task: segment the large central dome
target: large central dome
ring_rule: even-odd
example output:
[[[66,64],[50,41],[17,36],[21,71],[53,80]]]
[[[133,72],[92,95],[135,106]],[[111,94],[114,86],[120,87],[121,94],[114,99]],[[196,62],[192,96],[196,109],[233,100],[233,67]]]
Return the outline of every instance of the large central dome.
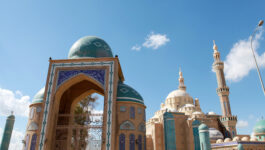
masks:
[[[87,37],[83,37],[76,41],[72,46],[69,52],[68,57],[70,59],[87,58],[91,58],[108,57],[113,57],[113,55],[111,49],[107,43],[103,40],[97,37],[93,36],[85,36]]]

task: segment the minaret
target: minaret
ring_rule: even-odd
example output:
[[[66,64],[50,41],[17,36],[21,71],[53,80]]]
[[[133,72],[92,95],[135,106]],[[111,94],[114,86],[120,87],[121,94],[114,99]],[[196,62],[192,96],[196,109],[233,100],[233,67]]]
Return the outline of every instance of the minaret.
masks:
[[[214,41],[214,47],[213,45],[214,53],[213,55],[214,59],[213,68],[216,73],[217,80],[218,86],[217,91],[218,95],[220,98],[221,107],[222,111],[222,115],[225,116],[232,116],[231,111],[229,99],[229,87],[226,86],[226,82],[225,80],[224,73],[223,68],[224,70],[224,64],[220,59],[220,54],[216,45]]]
[[[7,118],[4,131],[3,134],[1,143],[0,148],[0,150],[8,150],[10,142],[11,137],[14,124],[15,120],[15,115],[14,117],[13,112],[11,112],[11,115],[7,117]]]
[[[236,135],[236,131],[235,126],[236,126],[237,118],[236,116],[232,116],[229,98],[229,88],[226,84],[224,73],[224,64],[221,60],[220,58],[220,54],[218,50],[218,48],[215,43],[215,41],[213,41],[214,43],[213,49],[214,51],[213,55],[214,59],[213,68],[216,73],[217,83],[218,84],[217,93],[220,99],[220,101],[222,112],[222,116],[220,119],[226,129],[225,133],[225,137],[233,137]],[[229,133],[229,134],[227,133],[228,131]]]
[[[179,89],[182,90],[186,91],[186,86],[184,84],[184,80],[183,75],[180,67],[179,74]]]

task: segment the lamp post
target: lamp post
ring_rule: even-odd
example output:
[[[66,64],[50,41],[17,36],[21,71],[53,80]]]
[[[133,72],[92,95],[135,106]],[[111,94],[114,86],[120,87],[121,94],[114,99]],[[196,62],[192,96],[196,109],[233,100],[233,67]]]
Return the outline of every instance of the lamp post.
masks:
[[[254,51],[252,44],[253,42],[253,38],[258,29],[258,28],[262,26],[264,22],[263,20],[260,20],[259,23],[255,29],[251,36],[251,48],[255,63],[258,74],[261,84],[264,95],[265,95],[265,90],[262,78],[260,72],[257,62]]]

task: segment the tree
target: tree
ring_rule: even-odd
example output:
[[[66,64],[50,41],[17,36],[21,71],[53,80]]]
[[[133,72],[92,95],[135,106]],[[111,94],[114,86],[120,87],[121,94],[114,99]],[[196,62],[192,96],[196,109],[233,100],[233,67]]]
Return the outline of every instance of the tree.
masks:
[[[88,135],[89,129],[89,127],[85,127],[85,126],[89,126],[92,120],[90,115],[91,115],[93,110],[97,104],[96,101],[99,98],[96,96],[88,95],[87,97],[82,100],[76,105],[74,113],[75,114],[74,121],[74,125],[76,125],[81,128],[77,128],[73,130],[73,135],[72,139],[74,140],[74,145],[72,145],[72,148],[76,148],[77,144],[78,146],[78,150],[85,150],[88,143],[89,133]],[[77,143],[78,141],[78,145]]]

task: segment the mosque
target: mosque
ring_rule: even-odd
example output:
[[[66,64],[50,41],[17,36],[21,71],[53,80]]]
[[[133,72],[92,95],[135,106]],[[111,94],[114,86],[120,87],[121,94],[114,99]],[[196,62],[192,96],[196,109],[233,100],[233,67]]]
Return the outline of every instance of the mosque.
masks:
[[[254,129],[254,136],[244,135],[238,135],[236,130],[237,116],[232,114],[229,98],[229,88],[226,84],[223,70],[225,65],[221,60],[219,51],[214,42],[213,55],[214,59],[213,68],[215,71],[217,79],[217,93],[220,99],[222,114],[217,114],[213,112],[204,113],[197,98],[193,99],[188,93],[184,81],[183,73],[179,71],[179,85],[177,89],[169,93],[164,103],[161,104],[161,108],[147,122],[145,113],[146,109],[142,96],[132,87],[126,84],[118,56],[114,56],[110,47],[105,41],[97,37],[91,36],[86,36],[76,41],[72,46],[68,55],[68,59],[54,60],[50,58],[46,84],[34,97],[32,104],[29,106],[30,110],[25,136],[23,140],[23,150],[137,150],[238,150],[265,150],[265,120],[258,121]],[[8,147],[14,123],[14,117],[12,114],[8,119],[4,133],[2,144],[5,148]],[[95,93],[103,96],[103,113],[95,112],[89,104],[96,102],[97,100],[90,96]]]

